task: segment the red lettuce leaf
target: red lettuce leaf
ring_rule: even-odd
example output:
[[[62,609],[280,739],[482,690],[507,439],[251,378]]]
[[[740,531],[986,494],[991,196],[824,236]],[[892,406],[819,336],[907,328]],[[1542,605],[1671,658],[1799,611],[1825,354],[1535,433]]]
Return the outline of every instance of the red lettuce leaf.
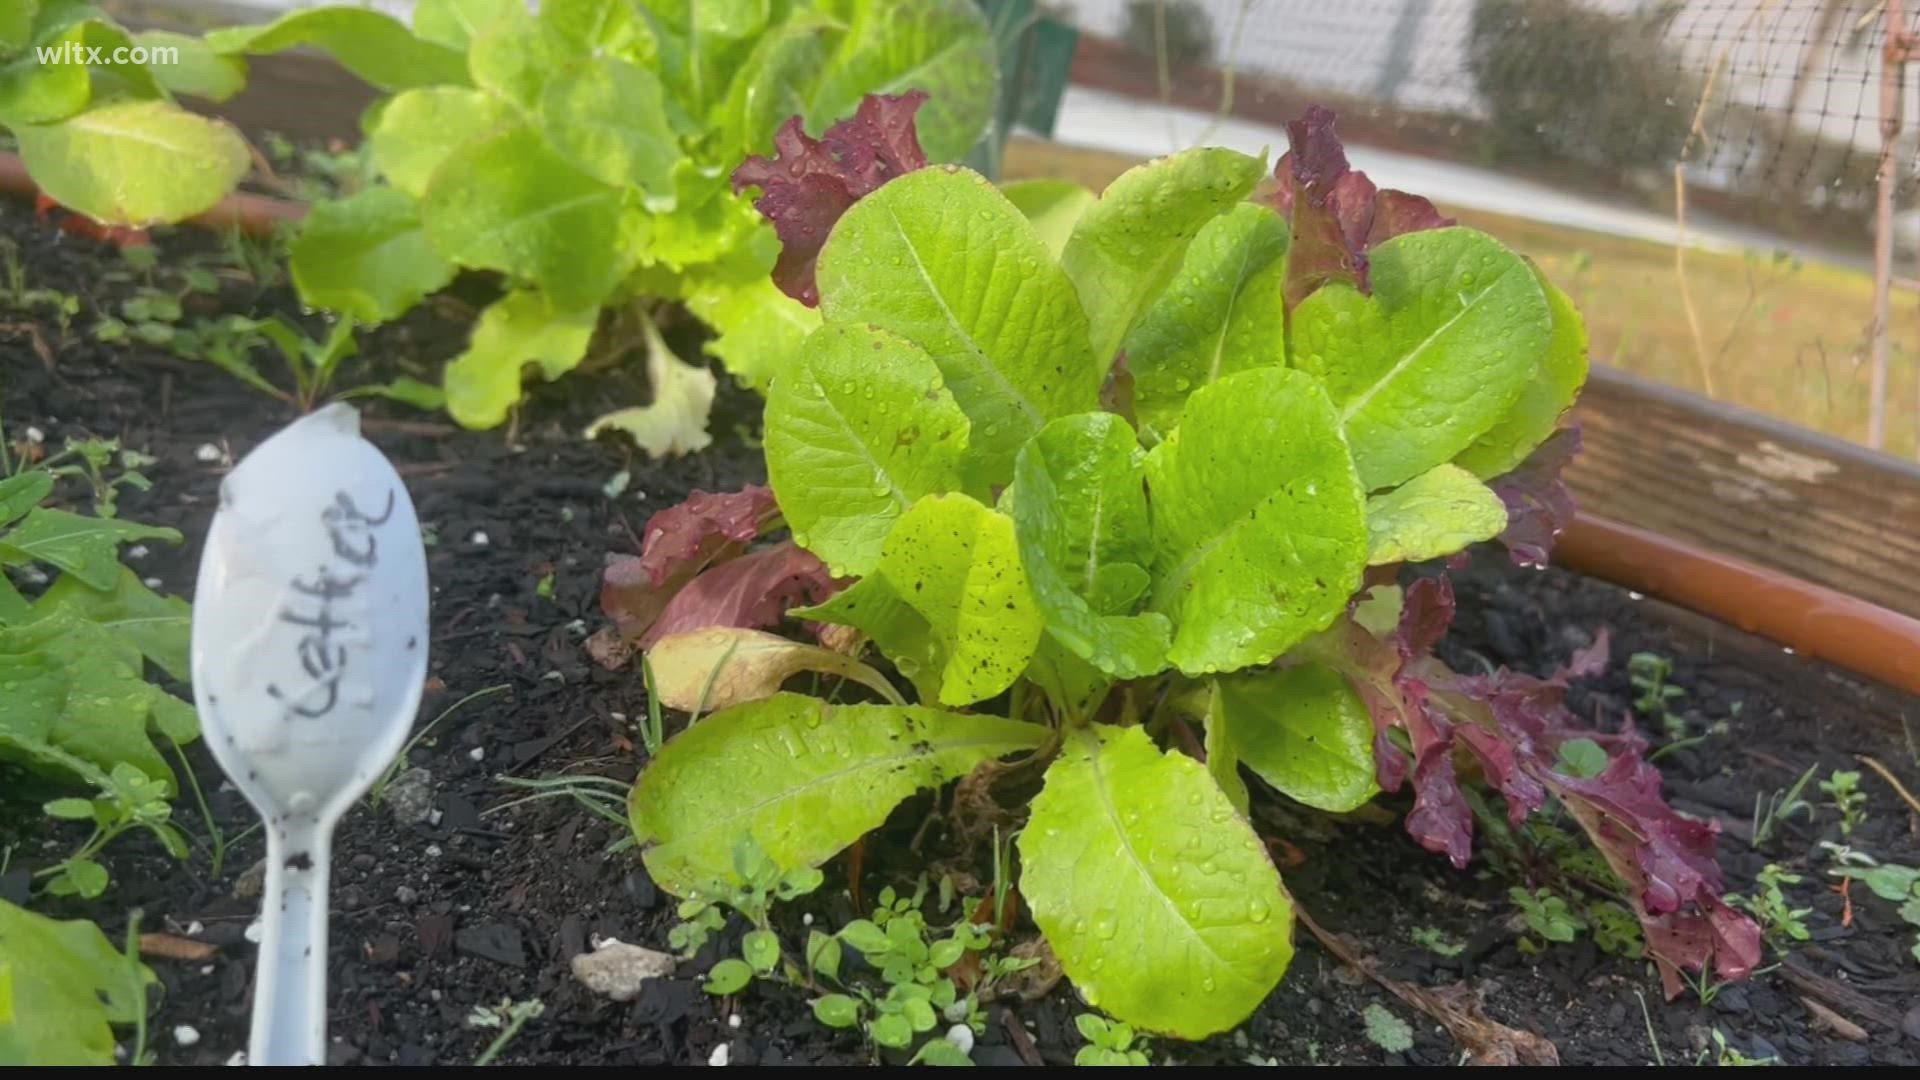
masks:
[[[1531,567],[1546,567],[1557,537],[1571,524],[1576,513],[1575,503],[1564,479],[1564,471],[1578,453],[1582,439],[1578,426],[1562,428],[1540,444],[1525,461],[1508,473],[1495,479],[1490,485],[1506,506],[1509,523],[1498,538],[1516,564]]]
[[[927,98],[925,91],[915,90],[899,95],[866,95],[853,117],[832,125],[818,141],[807,135],[799,117],[790,118],[774,135],[775,157],[751,156],[731,174],[735,193],[757,186],[763,193],[753,205],[774,227],[783,247],[771,276],[780,290],[811,307],[819,302],[814,270],[820,252],[837,221],[855,202],[896,176],[925,167],[929,163],[918,142],[914,115]]]
[[[1585,728],[1564,703],[1572,680],[1596,675],[1606,668],[1609,641],[1605,633],[1545,679],[1504,669],[1480,676],[1460,676],[1430,654],[1454,615],[1452,591],[1444,574],[1409,586],[1391,642],[1375,636],[1348,618],[1321,637],[1309,651],[1344,674],[1374,716],[1377,778],[1382,790],[1397,792],[1409,774],[1407,755],[1392,735],[1399,730],[1413,751],[1411,777],[1416,799],[1404,825],[1415,841],[1464,868],[1470,857],[1473,821],[1455,766],[1469,759],[1506,801],[1509,821],[1517,828],[1552,795],[1580,825],[1624,885],[1670,997],[1681,991],[1680,970],[1713,970],[1718,978],[1744,979],[1761,960],[1758,925],[1722,902],[1724,883],[1715,859],[1719,823],[1682,817],[1662,799],[1660,771],[1643,757],[1647,744],[1630,729],[1614,736]],[[1582,778],[1556,770],[1563,742],[1588,738],[1608,752],[1610,762],[1598,775]]]
[[[708,566],[740,555],[763,530],[779,518],[779,511],[769,487],[752,485],[736,492],[715,494],[695,490],[684,503],[655,513],[644,526],[641,555],[609,554],[603,574],[601,602],[603,612],[612,619],[621,637],[628,642],[639,640],[658,619],[676,593]]]
[[[1335,113],[1324,106],[1310,106],[1300,120],[1288,123],[1289,149],[1276,164],[1275,175],[1281,184],[1271,201],[1290,221],[1292,232],[1284,290],[1285,303],[1289,309],[1329,281],[1343,281],[1368,292],[1367,250],[1402,233],[1453,225],[1454,221],[1441,215],[1428,199],[1396,190],[1379,191],[1365,173],[1351,169],[1335,129]]]
[[[763,629],[779,626],[789,608],[828,600],[841,586],[814,555],[787,541],[751,552],[709,569],[680,589],[638,643],[644,648],[669,635],[718,626]]]

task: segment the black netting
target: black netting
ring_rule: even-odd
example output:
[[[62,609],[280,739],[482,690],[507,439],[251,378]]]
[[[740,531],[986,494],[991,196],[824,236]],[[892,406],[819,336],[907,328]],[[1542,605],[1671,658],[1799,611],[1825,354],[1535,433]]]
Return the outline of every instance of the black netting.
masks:
[[[1239,83],[1235,108],[1256,113],[1261,99],[1324,99],[1380,131],[1404,133],[1417,148],[1489,165],[1656,193],[1684,153],[1689,193],[1720,207],[1744,206],[1750,216],[1840,215],[1861,221],[1872,213],[1880,139],[1880,55],[1887,24],[1884,5],[1874,0],[1065,0],[1052,6],[1089,34],[1125,41],[1144,55],[1165,41],[1180,71],[1231,68]],[[1905,121],[1897,149],[1903,202],[1920,186],[1913,79],[1907,79]],[[1920,0],[1908,0],[1904,18],[1920,28]]]

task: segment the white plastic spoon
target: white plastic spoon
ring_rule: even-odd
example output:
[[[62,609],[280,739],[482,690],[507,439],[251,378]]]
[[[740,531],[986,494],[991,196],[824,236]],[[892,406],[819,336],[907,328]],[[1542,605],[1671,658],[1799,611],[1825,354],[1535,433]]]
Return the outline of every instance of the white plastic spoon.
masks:
[[[346,404],[334,404],[303,418],[264,441],[225,478],[200,565],[193,615],[192,682],[209,750],[266,823],[267,861],[249,1062],[255,1065],[317,1065],[325,1062],[329,852],[335,824],[397,755],[412,726],[421,696],[428,652],[428,591],[424,549],[412,501],[391,462],[359,434],[359,414]]]

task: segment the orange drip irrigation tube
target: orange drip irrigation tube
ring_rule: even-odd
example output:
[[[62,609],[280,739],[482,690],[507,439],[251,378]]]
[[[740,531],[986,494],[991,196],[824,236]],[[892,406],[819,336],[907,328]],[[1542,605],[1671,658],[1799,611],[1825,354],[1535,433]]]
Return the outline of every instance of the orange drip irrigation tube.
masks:
[[[1920,621],[1865,601],[1785,574],[1711,552],[1636,527],[1582,513],[1559,537],[1551,557],[1555,565],[1684,607],[1916,696],[1920,696]],[[288,200],[236,192],[189,223],[219,229],[237,226],[251,235],[269,235],[277,223],[303,219],[307,207]],[[41,194],[15,153],[0,154],[0,189],[31,198]]]
[[[1920,695],[1920,621],[1868,602],[1776,571],[1696,548],[1666,536],[1582,513],[1558,539],[1551,556],[1556,565],[1682,606],[1789,647],[1799,654],[1823,660],[1911,694]]]

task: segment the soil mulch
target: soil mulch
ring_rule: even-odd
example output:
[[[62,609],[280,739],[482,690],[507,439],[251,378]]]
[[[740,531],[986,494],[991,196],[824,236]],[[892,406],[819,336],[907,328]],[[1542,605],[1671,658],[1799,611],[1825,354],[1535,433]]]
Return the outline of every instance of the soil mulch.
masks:
[[[503,779],[595,774],[629,781],[645,763],[637,726],[647,712],[640,678],[594,665],[582,642],[600,624],[597,581],[605,552],[634,552],[646,517],[696,489],[722,490],[761,480],[756,398],[728,389],[714,418],[715,447],[691,458],[656,463],[578,434],[601,411],[646,400],[644,379],[633,365],[534,389],[514,428],[472,433],[383,401],[362,402],[368,435],[401,467],[432,540],[432,677],[418,723],[485,689],[426,736],[379,807],[365,800],[344,819],[336,842],[329,958],[333,1064],[470,1064],[495,1033],[467,1022],[475,1007],[537,998],[546,1006],[497,1059],[506,1064],[708,1064],[723,1043],[730,1064],[872,1062],[859,1036],[823,1028],[800,993],[759,985],[734,1000],[709,997],[699,984],[716,951],[737,949],[737,927],[626,1004],[598,998],[573,980],[568,963],[597,935],[664,949],[676,913],[632,851],[606,853],[624,830],[564,797],[528,801]],[[1383,975],[1424,987],[1469,987],[1493,1019],[1549,1038],[1568,1065],[1714,1061],[1720,1045],[1790,1064],[1920,1064],[1920,965],[1909,952],[1917,932],[1863,888],[1836,894],[1819,841],[1845,842],[1886,861],[1920,864],[1920,824],[1876,775],[1863,775],[1869,817],[1844,839],[1832,809],[1789,821],[1763,851],[1748,844],[1755,795],[1788,786],[1815,761],[1821,776],[1871,754],[1916,788],[1920,758],[1901,724],[1920,724],[1913,700],[1893,706],[1802,658],[1704,646],[1649,601],[1561,571],[1521,571],[1489,553],[1456,578],[1461,611],[1445,649],[1450,662],[1549,672],[1604,626],[1615,644],[1610,672],[1575,689],[1573,705],[1615,728],[1633,713],[1625,657],[1641,650],[1669,656],[1693,732],[1724,722],[1726,731],[1660,760],[1680,809],[1720,819],[1729,890],[1743,893],[1770,861],[1805,877],[1787,890],[1812,932],[1759,975],[1700,1002],[1691,991],[1668,1003],[1649,964],[1599,952],[1590,936],[1534,951],[1507,891],[1517,878],[1482,855],[1463,873],[1416,847],[1397,823],[1407,799],[1382,799],[1388,813],[1331,818],[1265,795],[1256,811],[1264,829],[1295,848],[1283,873],[1300,906],[1374,960]],[[293,416],[287,408],[214,369],[145,345],[95,343],[87,329],[138,284],[106,279],[122,260],[113,250],[55,232],[17,201],[0,201],[0,236],[16,247],[29,285],[75,293],[84,307],[65,334],[47,311],[0,311],[0,418],[13,439],[35,426],[55,448],[67,437],[110,436],[154,457],[151,492],[123,495],[122,515],[182,531],[182,546],[150,545],[136,567],[188,599],[222,471]],[[263,851],[256,831],[236,842],[216,880],[204,850],[177,864],[144,837],[126,837],[105,854],[113,886],[97,902],[34,902],[41,911],[96,919],[115,940],[136,908],[144,928],[208,941],[218,952],[200,963],[150,959],[163,984],[151,1035],[162,1064],[219,1064],[246,1048],[253,949],[245,935],[258,910],[241,880]],[[1295,963],[1279,988],[1237,1032],[1198,1044],[1155,1042],[1153,1059],[1205,1064],[1456,1064],[1463,1050],[1434,1022],[1346,967],[1299,928]],[[973,1056],[982,1064],[1067,1064],[1078,1047],[1076,994],[1064,982],[1040,1000],[997,1002]],[[462,343],[462,324],[444,310],[423,310],[366,338],[361,355],[382,378],[405,372],[430,380]],[[0,812],[0,842],[18,845],[0,893],[18,900],[26,876],[76,840],[39,816],[25,784]],[[868,902],[886,883],[908,888],[920,869],[903,850],[931,804],[912,802],[870,844],[860,885]],[[836,926],[855,915],[842,859],[819,891],[776,915],[781,927]],[[300,314],[288,288],[233,281],[201,313]],[[256,820],[198,745],[188,754],[227,837]],[[1375,1002],[1412,1023],[1413,1048],[1388,1054],[1366,1038],[1362,1012]],[[184,233],[163,238],[160,275],[192,258],[216,265],[217,243]],[[186,831],[204,837],[206,824],[185,797],[175,815]],[[411,794],[431,803],[425,819],[400,820]],[[1415,942],[1414,933],[1460,948],[1446,957]],[[342,386],[373,377],[350,365]],[[1817,1017],[1810,998],[1842,1019]]]

